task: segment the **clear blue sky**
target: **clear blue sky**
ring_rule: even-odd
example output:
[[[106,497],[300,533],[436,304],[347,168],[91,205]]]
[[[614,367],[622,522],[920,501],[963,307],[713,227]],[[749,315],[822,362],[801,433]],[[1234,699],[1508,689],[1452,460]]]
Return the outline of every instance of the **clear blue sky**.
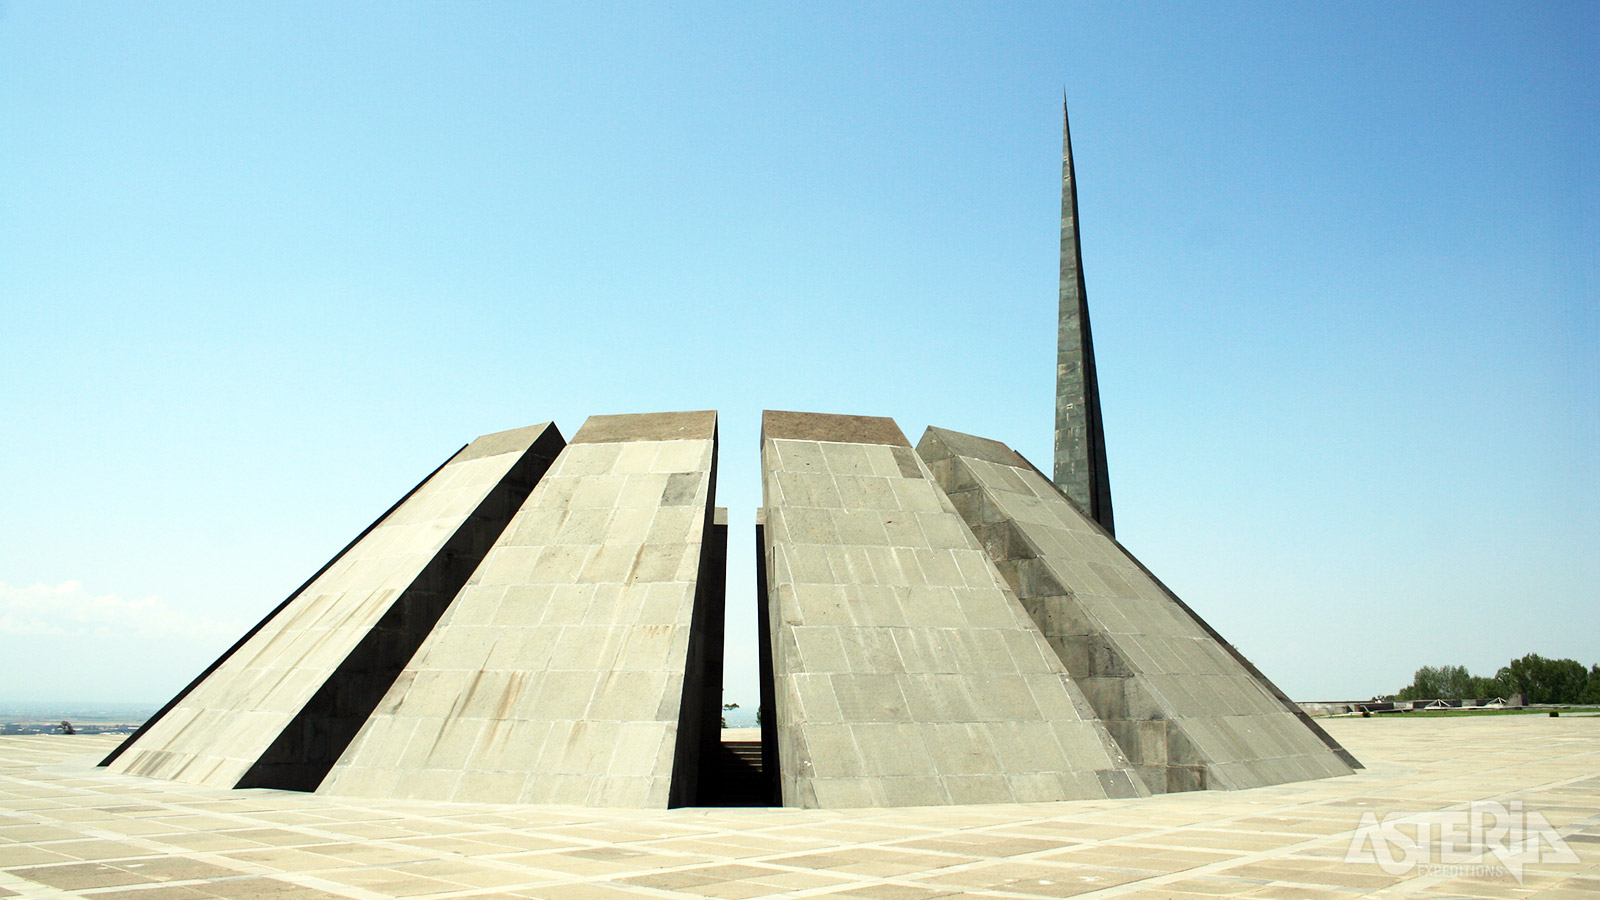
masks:
[[[163,701],[426,472],[474,435],[553,418],[569,437],[589,414],[712,408],[722,411],[721,503],[732,508],[729,700],[754,705],[753,511],[760,501],[757,435],[763,407],[894,416],[913,442],[929,424],[995,437],[1048,467],[1052,421],[1061,91],[1071,98],[1086,259],[1119,538],[1283,688],[1299,698],[1363,697],[1400,688],[1420,664],[1460,663],[1485,674],[1524,652],[1600,661],[1600,314],[1597,297],[1600,6],[1591,3],[1203,4],[100,4],[9,2],[0,25],[0,699]]]

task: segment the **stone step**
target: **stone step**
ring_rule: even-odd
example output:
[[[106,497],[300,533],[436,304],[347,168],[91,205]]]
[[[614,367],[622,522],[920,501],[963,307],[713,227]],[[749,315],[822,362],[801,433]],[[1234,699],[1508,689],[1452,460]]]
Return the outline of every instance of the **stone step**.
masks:
[[[702,796],[706,805],[721,806],[766,806],[774,803],[772,783],[763,770],[761,743],[757,741],[723,741],[715,748],[708,766],[703,772]]]

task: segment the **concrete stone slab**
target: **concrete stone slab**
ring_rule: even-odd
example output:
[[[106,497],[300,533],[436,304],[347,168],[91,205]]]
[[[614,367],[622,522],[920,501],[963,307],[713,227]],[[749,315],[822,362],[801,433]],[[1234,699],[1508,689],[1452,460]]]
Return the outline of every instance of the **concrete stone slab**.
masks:
[[[1082,689],[1085,696],[1152,791],[1234,789],[1351,774],[1342,749],[1157,580],[1102,527],[1021,456],[999,442],[931,427],[917,445],[919,454]]]
[[[574,436],[571,443],[634,443],[645,442],[711,440],[715,437],[717,425],[716,411],[704,410],[700,411],[590,416]],[[659,455],[663,451],[658,446],[651,451],[646,448],[637,448],[636,453],[653,452]]]
[[[762,429],[763,440],[784,440],[860,444],[879,444],[909,448],[910,444],[893,420],[886,417],[829,414],[768,410],[763,412]],[[850,452],[840,448],[835,448],[834,453]],[[817,453],[823,452],[819,446]]]
[[[224,787],[276,787],[310,790],[319,783],[560,450],[564,441],[553,424],[544,424],[480,437],[451,457],[249,633],[105,761],[115,771]]]
[[[764,556],[758,571],[765,595],[781,788],[784,805],[816,807],[897,806],[1137,796],[1145,790],[1060,663],[893,423],[887,419],[768,412],[763,424]]]
[[[726,526],[714,522],[716,431],[714,412],[592,417],[562,452],[320,788],[327,795],[663,808],[697,800],[700,746],[718,741],[722,639],[722,571]]]

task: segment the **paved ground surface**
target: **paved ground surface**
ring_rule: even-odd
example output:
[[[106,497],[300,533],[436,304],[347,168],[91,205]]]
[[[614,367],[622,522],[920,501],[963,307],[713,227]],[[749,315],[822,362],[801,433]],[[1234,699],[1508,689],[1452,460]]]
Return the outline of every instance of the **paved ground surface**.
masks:
[[[1203,792],[1127,800],[865,811],[734,810],[604,811],[566,807],[354,801],[262,790],[232,792],[107,773],[89,764],[115,741],[114,737],[0,737],[0,896],[183,900],[219,897],[282,900],[401,897],[653,897],[744,898],[770,895],[910,900],[949,896],[1032,898],[1072,896],[1200,898],[1499,897],[1600,898],[1600,718],[1505,717],[1330,720],[1328,729],[1369,767],[1355,776],[1236,792]],[[1417,866],[1390,875],[1374,861],[1345,861],[1363,815],[1427,814],[1463,820],[1473,801],[1517,802],[1547,820],[1576,859],[1552,862],[1548,840],[1516,879],[1509,869],[1444,869],[1437,840],[1412,853]],[[1405,859],[1400,844],[1377,842],[1396,858]]]

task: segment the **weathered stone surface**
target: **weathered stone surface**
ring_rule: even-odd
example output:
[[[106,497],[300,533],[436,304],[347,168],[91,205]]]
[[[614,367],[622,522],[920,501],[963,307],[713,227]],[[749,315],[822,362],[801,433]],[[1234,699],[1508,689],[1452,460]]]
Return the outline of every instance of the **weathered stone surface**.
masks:
[[[1070,130],[1064,104],[1057,377],[1054,458],[1054,478],[1057,485],[1085,512],[1110,532],[1114,532],[1109,481],[1092,336],[1082,264],[1082,255]]]
[[[682,440],[710,440],[716,435],[717,415],[715,411],[700,411],[590,416],[573,438],[572,443],[595,443]]]
[[[1146,792],[1074,683],[891,420],[769,412],[763,428],[765,582],[779,762],[784,804],[811,807],[897,806],[1135,796]]]
[[[768,410],[763,413],[763,439],[801,440],[882,444],[910,448],[910,444],[893,420],[886,417],[828,414]]]
[[[549,423],[481,437],[461,450],[251,632],[107,761],[113,770],[222,787],[276,787],[310,790],[319,783],[560,450],[563,439]]]
[[[1031,464],[1002,443],[930,427],[916,448],[933,476],[983,545],[1100,717],[1153,791],[1211,788],[1234,789],[1351,773],[1341,749],[1183,604]]]
[[[700,744],[716,735],[721,651],[721,572],[708,571],[726,552],[706,539],[726,532],[713,524],[716,448],[714,412],[592,417],[566,447],[321,787],[324,794],[492,802],[558,803],[658,808],[695,802]]]

